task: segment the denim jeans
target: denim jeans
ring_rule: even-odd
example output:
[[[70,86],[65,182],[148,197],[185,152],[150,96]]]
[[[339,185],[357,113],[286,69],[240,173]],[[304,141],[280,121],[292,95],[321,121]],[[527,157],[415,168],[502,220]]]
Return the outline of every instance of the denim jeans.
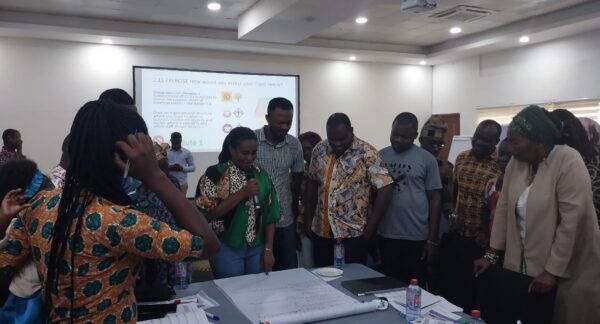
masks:
[[[296,236],[297,236],[295,223],[286,227],[276,228],[273,245],[275,263],[273,267],[273,271],[293,269],[298,267],[298,260],[296,252]]]
[[[261,262],[264,245],[262,244],[253,247],[247,246],[240,248],[233,248],[223,243],[222,242],[219,254],[209,259],[212,271],[216,279],[226,278],[243,275],[260,273],[262,270],[262,264]]]

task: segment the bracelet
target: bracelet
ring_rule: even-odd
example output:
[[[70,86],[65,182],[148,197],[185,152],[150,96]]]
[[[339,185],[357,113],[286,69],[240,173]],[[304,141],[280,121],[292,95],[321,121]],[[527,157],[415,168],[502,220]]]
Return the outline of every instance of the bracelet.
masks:
[[[266,248],[265,246],[264,250],[267,251],[271,252],[273,251],[269,248]]]
[[[490,250],[489,250],[484,254],[483,258],[489,262],[494,265],[498,262],[499,258],[499,255],[495,253]]]
[[[435,242],[431,240],[427,240],[427,244],[430,244],[436,247],[440,246],[439,245],[439,243],[435,243]]]

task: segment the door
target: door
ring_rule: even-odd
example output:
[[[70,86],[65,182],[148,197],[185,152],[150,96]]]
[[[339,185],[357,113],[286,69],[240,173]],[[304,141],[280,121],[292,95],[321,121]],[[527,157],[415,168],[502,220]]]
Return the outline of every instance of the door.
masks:
[[[460,135],[460,114],[437,114],[433,116],[438,116],[442,118],[446,123],[448,127],[444,140],[445,146],[441,151],[438,158],[443,161],[447,161],[450,149],[453,139],[454,135]]]

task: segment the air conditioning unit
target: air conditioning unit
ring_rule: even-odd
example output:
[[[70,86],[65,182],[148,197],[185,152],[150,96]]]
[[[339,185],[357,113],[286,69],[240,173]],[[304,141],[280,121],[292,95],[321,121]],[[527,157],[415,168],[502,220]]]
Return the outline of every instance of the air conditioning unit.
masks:
[[[474,21],[486,17],[495,13],[496,11],[488,9],[477,7],[471,6],[461,5],[432,15],[431,14],[430,18],[441,19],[454,22],[464,23]]]
[[[437,5],[437,0],[402,0],[401,9],[407,11],[415,13],[421,13],[430,11],[436,9]]]

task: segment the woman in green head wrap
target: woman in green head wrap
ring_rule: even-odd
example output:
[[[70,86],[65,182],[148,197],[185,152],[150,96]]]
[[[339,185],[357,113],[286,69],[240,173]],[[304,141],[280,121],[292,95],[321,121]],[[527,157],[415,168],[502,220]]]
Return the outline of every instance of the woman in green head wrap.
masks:
[[[537,164],[547,157],[554,146],[560,138],[560,133],[558,123],[550,114],[547,110],[538,106],[528,106],[515,116],[509,125],[508,132],[509,134],[508,139],[512,153],[517,160],[528,162],[535,168],[537,168]]]
[[[600,318],[600,285],[592,284],[600,282],[600,267],[594,265],[600,264],[600,231],[597,225],[592,195],[590,178],[581,155],[575,150],[565,145],[556,145],[560,138],[559,123],[543,108],[530,105],[517,114],[509,126],[507,138],[513,157],[506,169],[503,190],[498,203],[491,235],[490,246],[484,257],[475,262],[475,274],[479,275],[498,260],[500,254],[504,254],[503,268],[521,273],[531,278],[528,293],[549,296],[556,290],[553,314],[546,309],[538,314],[529,309],[527,314],[506,314],[519,312],[515,310],[504,310],[504,315],[515,315],[516,319],[528,321],[528,316],[536,316],[533,322],[548,323],[581,323]]]

